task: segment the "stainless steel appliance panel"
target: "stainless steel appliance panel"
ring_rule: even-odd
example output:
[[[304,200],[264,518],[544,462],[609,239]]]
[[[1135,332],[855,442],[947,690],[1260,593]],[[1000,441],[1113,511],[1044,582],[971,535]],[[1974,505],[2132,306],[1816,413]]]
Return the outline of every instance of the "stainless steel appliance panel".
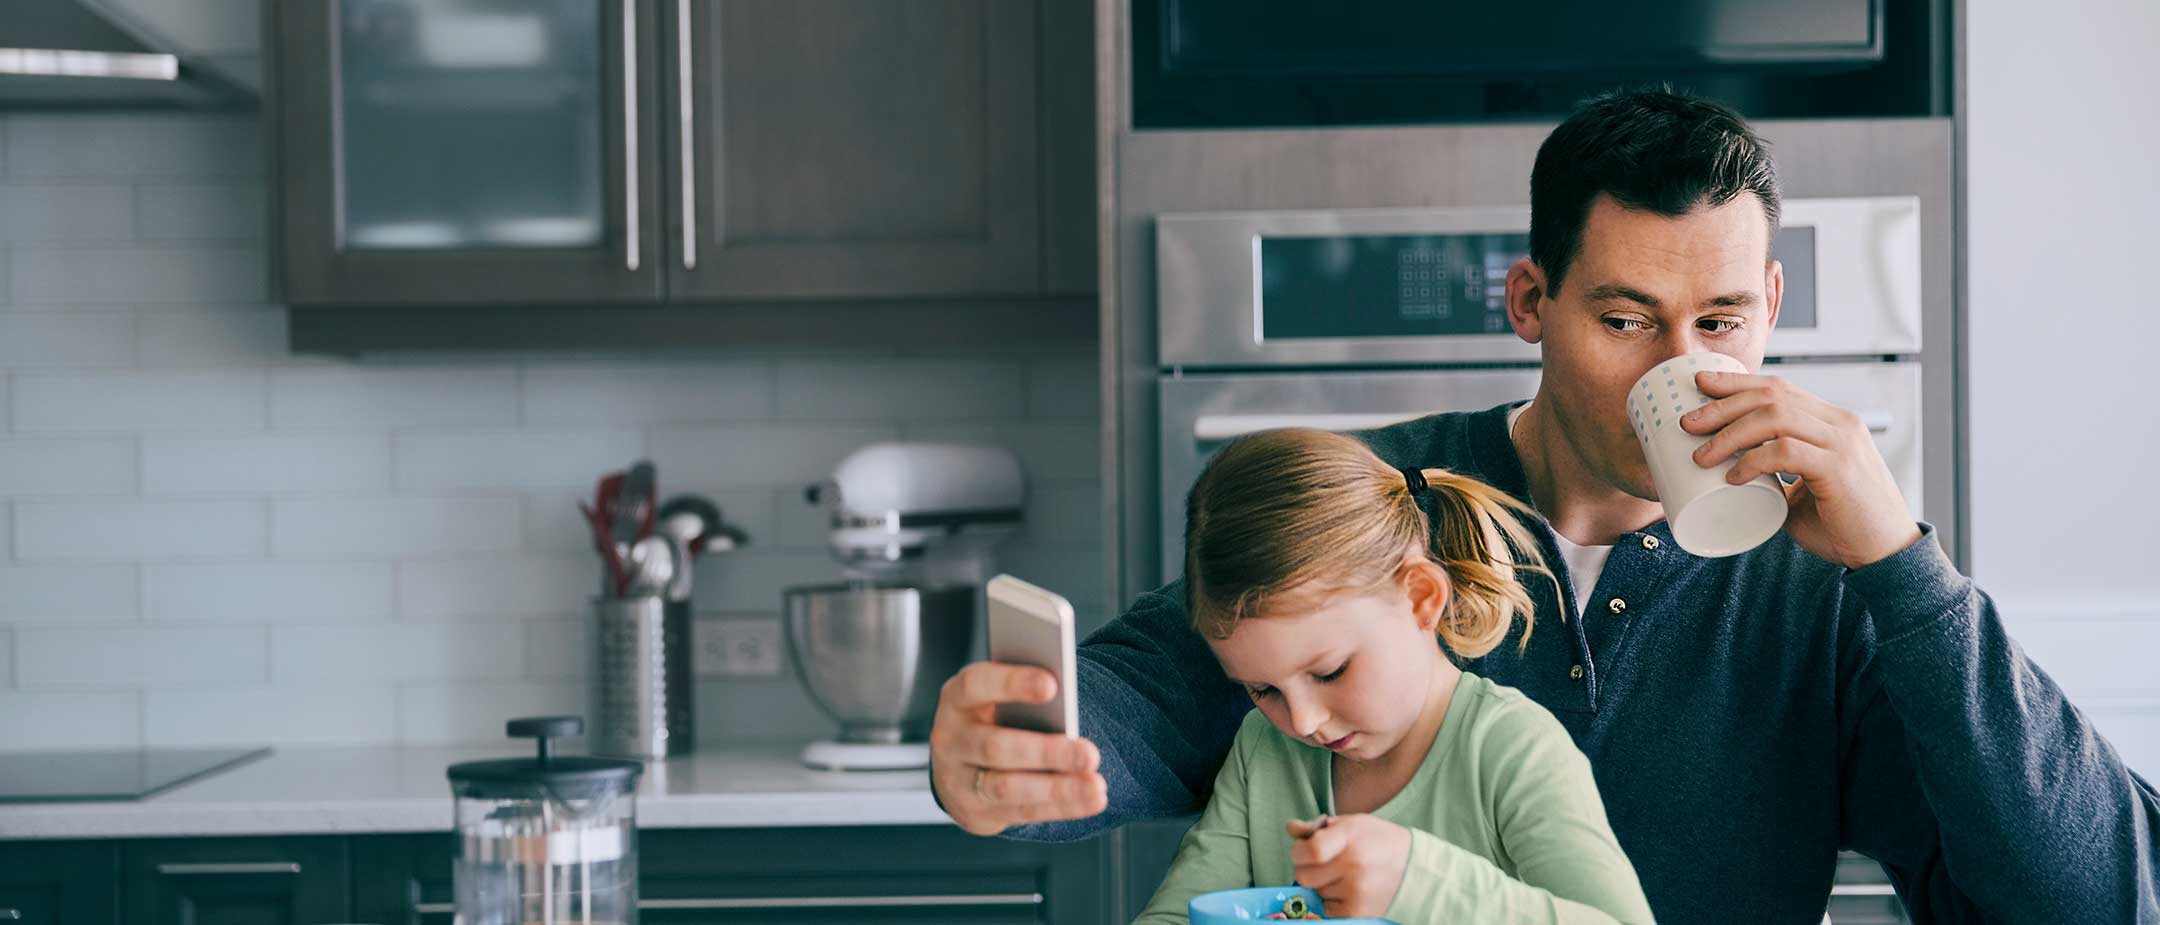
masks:
[[[1538,360],[1540,350],[1511,333],[1378,337],[1270,338],[1263,326],[1261,244],[1264,239],[1378,235],[1525,234],[1530,226],[1527,206],[1183,213],[1159,215],[1155,235],[1160,362],[1163,366],[1360,365]],[[1811,326],[1783,326],[1771,337],[1770,356],[1906,355],[1921,350],[1920,205],[1915,196],[1793,199],[1784,203],[1783,227],[1813,229],[1812,279],[1816,315]],[[1806,273],[1808,269],[1788,266],[1788,274]]]

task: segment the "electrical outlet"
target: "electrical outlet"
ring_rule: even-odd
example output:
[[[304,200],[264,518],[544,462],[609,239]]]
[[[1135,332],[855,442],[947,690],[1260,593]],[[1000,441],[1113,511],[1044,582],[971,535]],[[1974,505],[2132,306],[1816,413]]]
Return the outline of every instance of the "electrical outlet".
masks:
[[[713,677],[770,677],[782,674],[781,627],[778,619],[701,620],[696,624],[695,675]]]

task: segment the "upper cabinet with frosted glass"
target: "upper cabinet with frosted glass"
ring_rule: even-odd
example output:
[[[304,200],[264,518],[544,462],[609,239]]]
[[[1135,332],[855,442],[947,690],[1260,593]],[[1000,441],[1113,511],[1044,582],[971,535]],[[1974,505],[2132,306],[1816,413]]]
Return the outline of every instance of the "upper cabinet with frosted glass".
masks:
[[[402,306],[944,298],[1085,293],[1095,288],[1090,0],[280,0],[273,8],[281,276],[285,300],[297,306]]]

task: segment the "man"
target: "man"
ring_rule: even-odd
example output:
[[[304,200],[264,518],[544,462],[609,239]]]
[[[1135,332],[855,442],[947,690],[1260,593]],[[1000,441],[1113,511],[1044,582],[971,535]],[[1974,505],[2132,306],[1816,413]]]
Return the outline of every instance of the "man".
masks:
[[[1451,467],[1528,500],[1545,518],[1532,526],[1561,581],[1565,603],[1530,575],[1539,628],[1520,652],[1513,641],[1463,667],[1523,691],[1556,714],[1591,760],[1613,826],[1661,922],[1818,922],[1840,847],[1880,860],[1916,921],[2160,922],[2154,842],[2160,799],[2008,637],[1991,601],[1951,565],[1928,526],[1916,523],[1857,416],[1768,375],[1702,373],[1698,385],[1715,400],[1681,425],[1709,438],[1696,460],[1707,466],[1738,453],[1734,482],[1768,472],[1793,473],[1786,530],[1753,551],[1724,559],[1698,559],[1674,545],[1623,406],[1627,388],[1647,369],[1682,352],[1718,351],[1758,370],[1782,298],[1782,267],[1767,257],[1781,202],[1769,154],[1737,114],[1707,101],[1646,91],[1590,101],[1543,142],[1533,169],[1531,254],[1507,278],[1508,315],[1518,336],[1541,347],[1544,375],[1533,401],[1478,413],[1443,414],[1359,434],[1391,464]],[[968,831],[1040,838],[1075,838],[1130,819],[1184,814],[1199,807],[1247,703],[1188,625],[1179,583],[1141,597],[1080,650],[1081,740],[1069,741],[989,725],[992,703],[1049,697],[1047,675],[1013,666],[975,665],[946,685],[932,737],[935,792]]]

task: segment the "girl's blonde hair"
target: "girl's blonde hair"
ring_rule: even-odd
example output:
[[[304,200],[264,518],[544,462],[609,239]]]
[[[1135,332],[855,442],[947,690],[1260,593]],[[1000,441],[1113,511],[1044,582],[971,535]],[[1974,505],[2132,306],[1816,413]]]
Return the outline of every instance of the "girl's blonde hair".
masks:
[[[1443,469],[1420,469],[1428,490],[1414,493],[1403,470],[1393,468],[1355,438],[1320,430],[1293,428],[1254,433],[1233,441],[1214,457],[1191,489],[1187,502],[1185,575],[1188,610],[1197,629],[1216,638],[1227,638],[1237,621],[1257,615],[1267,599],[1292,591],[1324,594],[1367,589],[1394,578],[1406,550],[1416,545],[1445,570],[1452,586],[1451,600],[1442,615],[1437,633],[1451,651],[1464,658],[1480,657],[1497,647],[1520,617],[1526,647],[1536,606],[1516,576],[1517,568],[1537,573],[1558,584],[1544,564],[1536,539],[1513,514],[1535,515],[1528,506],[1481,481]],[[1434,503],[1436,524],[1418,502],[1426,494]]]

